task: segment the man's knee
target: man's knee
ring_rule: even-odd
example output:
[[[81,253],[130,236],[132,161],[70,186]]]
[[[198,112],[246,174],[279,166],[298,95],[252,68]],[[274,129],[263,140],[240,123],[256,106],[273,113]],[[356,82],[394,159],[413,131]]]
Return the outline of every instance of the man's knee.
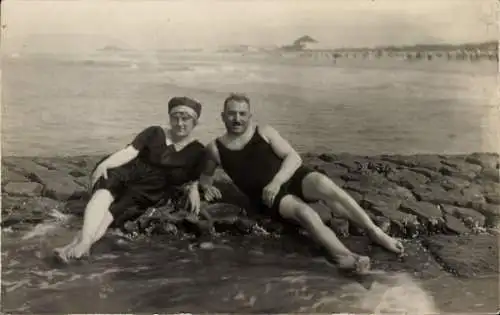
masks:
[[[295,216],[296,220],[300,222],[302,226],[308,227],[312,227],[317,226],[317,225],[322,223],[322,222],[321,218],[317,212],[313,210],[310,206],[304,203],[300,203],[295,210]]]
[[[322,196],[329,195],[335,193],[336,184],[329,178],[325,175],[318,172],[313,172],[306,177],[304,183],[305,187],[304,191],[314,191]]]

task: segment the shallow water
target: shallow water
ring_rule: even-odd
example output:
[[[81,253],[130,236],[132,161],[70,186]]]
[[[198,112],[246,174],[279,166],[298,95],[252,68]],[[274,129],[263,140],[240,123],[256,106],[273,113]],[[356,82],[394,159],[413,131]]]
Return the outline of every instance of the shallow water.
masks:
[[[212,246],[200,246],[192,239],[165,238],[131,240],[117,233],[108,234],[95,248],[90,258],[65,266],[57,264],[50,258],[51,249],[69,239],[71,231],[60,223],[47,222],[26,231],[2,231],[2,287],[4,312],[53,313],[193,312],[226,313],[319,313],[348,312],[380,314],[390,312],[409,312],[407,314],[491,312],[498,308],[498,278],[470,279],[459,279],[449,276],[427,280],[419,280],[409,273],[379,271],[380,275],[367,282],[341,275],[307,243],[296,242],[284,236],[219,236],[212,241]]]
[[[497,63],[490,61],[469,62],[440,60],[411,62],[392,60],[321,60],[265,56],[243,56],[209,53],[190,54],[158,53],[139,53],[123,56],[110,55],[70,56],[53,55],[49,56],[33,55],[2,59],[2,149],[4,155],[72,155],[109,153],[123,147],[144,127],[151,124],[166,125],[166,100],[175,95],[187,95],[199,99],[204,105],[201,122],[194,133],[205,143],[224,131],[219,114],[224,99],[229,92],[246,92],[251,98],[255,116],[261,123],[271,123],[300,151],[330,151],[366,154],[430,152],[449,153],[496,150],[499,142],[498,131]]]

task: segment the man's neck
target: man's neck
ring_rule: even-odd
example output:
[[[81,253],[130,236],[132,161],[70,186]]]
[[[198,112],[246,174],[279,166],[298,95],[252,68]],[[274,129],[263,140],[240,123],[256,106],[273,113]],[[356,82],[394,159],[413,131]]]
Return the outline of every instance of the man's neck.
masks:
[[[232,134],[228,132],[226,132],[226,134],[225,138],[230,141],[235,140],[242,138],[244,139],[247,138],[255,132],[256,126],[255,124],[251,122],[248,126],[244,133],[240,134]]]

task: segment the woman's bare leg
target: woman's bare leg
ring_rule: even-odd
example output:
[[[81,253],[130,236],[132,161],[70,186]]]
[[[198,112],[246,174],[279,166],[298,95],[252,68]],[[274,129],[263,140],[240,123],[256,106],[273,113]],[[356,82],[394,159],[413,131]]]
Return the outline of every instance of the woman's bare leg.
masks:
[[[81,231],[75,237],[72,243],[60,248],[56,249],[56,251],[62,259],[67,260],[71,258],[78,258],[89,253],[91,246],[101,238],[111,223],[113,218],[109,210],[109,208],[114,199],[110,192],[104,189],[100,189],[93,194],[85,209],[83,226]]]

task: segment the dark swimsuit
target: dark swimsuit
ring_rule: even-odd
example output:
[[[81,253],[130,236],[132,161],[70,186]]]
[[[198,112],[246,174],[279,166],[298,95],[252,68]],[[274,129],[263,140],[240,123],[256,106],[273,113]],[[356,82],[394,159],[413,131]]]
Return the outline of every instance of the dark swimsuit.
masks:
[[[143,214],[147,208],[155,205],[171,196],[184,184],[198,179],[203,169],[203,163],[205,155],[205,147],[199,142],[195,140],[179,151],[175,151],[173,145],[166,145],[166,136],[162,127],[152,126],[145,129],[135,137],[131,145],[139,151],[139,156],[124,165],[107,170],[108,179],[100,177],[94,186],[93,191],[100,189],[108,189],[115,199],[110,207],[110,211],[114,218],[113,225],[118,226]]]
[[[265,207],[262,201],[262,196],[263,188],[268,185],[280,168],[283,161],[283,159],[276,155],[271,146],[260,134],[257,127],[250,141],[241,150],[231,150],[227,148],[217,138],[216,143],[219,153],[221,166],[239,189],[249,197],[250,201],[260,208]],[[283,184],[272,205],[272,215],[279,215],[279,205],[284,196],[291,194],[305,200],[302,190],[302,182],[305,176],[314,171],[306,166],[300,166],[289,180]]]

